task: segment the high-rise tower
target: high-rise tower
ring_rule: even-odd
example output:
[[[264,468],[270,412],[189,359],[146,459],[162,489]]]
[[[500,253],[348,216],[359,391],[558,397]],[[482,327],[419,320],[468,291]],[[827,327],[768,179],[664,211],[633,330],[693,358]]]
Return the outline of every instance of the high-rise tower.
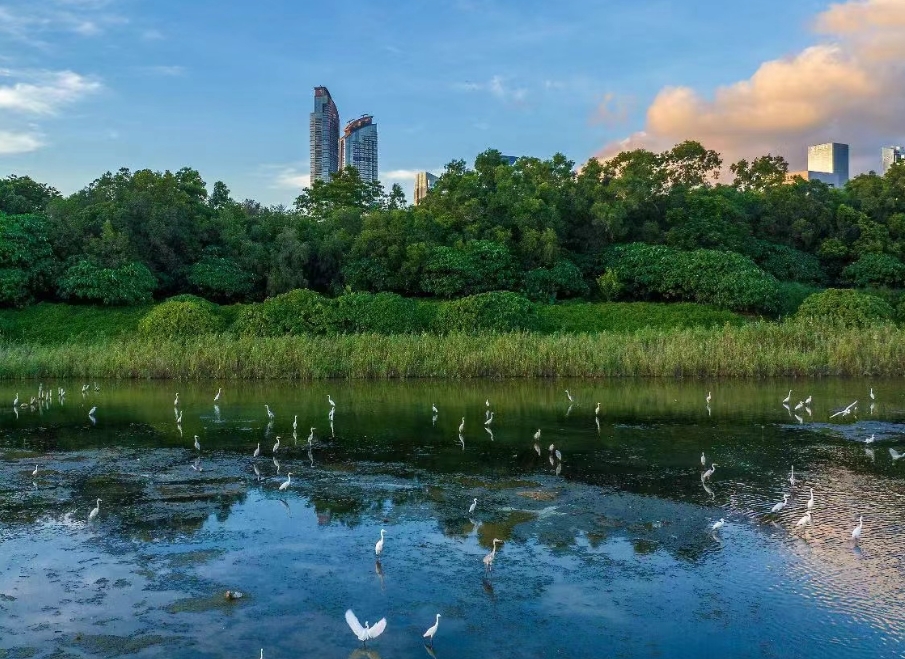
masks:
[[[808,172],[811,180],[820,180],[828,184],[841,188],[849,179],[849,148],[848,144],[832,143],[826,143],[808,147]]]
[[[339,146],[339,157],[342,168],[351,164],[357,169],[362,180],[372,182],[378,180],[378,138],[377,127],[371,115],[366,115],[349,122],[345,127]]]
[[[885,175],[889,168],[896,163],[905,161],[905,147],[899,146],[890,146],[881,148],[881,175]]]
[[[338,110],[327,88],[320,86],[314,88],[314,110],[310,115],[310,158],[311,178],[312,182],[317,179],[324,181],[330,181],[330,174],[338,171],[340,165],[339,150],[339,132],[340,124]]]

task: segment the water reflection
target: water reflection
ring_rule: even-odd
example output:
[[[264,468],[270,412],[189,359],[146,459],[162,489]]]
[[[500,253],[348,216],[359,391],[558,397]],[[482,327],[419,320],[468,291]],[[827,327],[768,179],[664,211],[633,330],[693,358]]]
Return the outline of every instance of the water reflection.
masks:
[[[64,546],[60,533],[94,534],[82,551],[92,562],[136,550],[146,556],[125,560],[143,568],[149,552],[184,552],[196,544],[212,548],[224,565],[199,572],[184,566],[183,598],[218,569],[224,574],[241,559],[253,561],[241,574],[251,580],[252,606],[274,611],[289,602],[323,612],[362,595],[357,576],[366,572],[366,590],[376,591],[369,565],[374,530],[392,523],[394,569],[386,581],[379,560],[374,566],[381,596],[398,603],[395,620],[430,599],[472,610],[475,596],[505,608],[524,615],[515,602],[532,602],[536,622],[552,616],[560,630],[573,626],[565,611],[600,610],[601,601],[624,578],[625,596],[607,605],[607,625],[619,629],[655,601],[669,621],[651,632],[652,644],[674,649],[689,647],[678,623],[704,625],[709,644],[727,629],[737,639],[752,641],[744,611],[757,607],[765,629],[795,628],[779,634],[801,656],[842,656],[839,649],[815,639],[821,624],[832,624],[842,638],[858,638],[875,650],[903,640],[904,562],[899,556],[903,486],[899,448],[890,446],[905,428],[905,387],[885,382],[882,403],[869,418],[858,418],[856,409],[830,420],[863,384],[849,381],[813,383],[815,421],[807,408],[790,416],[769,383],[716,383],[713,409],[700,407],[703,387],[692,383],[570,382],[571,395],[586,404],[563,405],[561,389],[551,384],[498,382],[345,384],[336,418],[340,434],[318,439],[319,461],[313,460],[313,432],[301,447],[291,422],[323,419],[323,384],[274,388],[255,383],[235,386],[210,417],[210,388],[180,384],[180,411],[189,437],[200,436],[204,459],[192,454],[169,415],[172,391],[145,383],[113,383],[66,407],[57,399],[0,413],[0,538],[12,551],[37,522],[54,525],[47,546]],[[381,641],[398,656],[414,656],[420,632],[393,628]],[[278,431],[294,441],[275,445],[272,469],[248,458],[255,445]],[[326,582],[308,584],[311,600],[299,600],[282,587],[304,568]],[[450,644],[458,656],[487,654],[488,648],[472,628]],[[84,521],[95,497],[105,501],[99,524],[88,530],[61,523],[69,512]],[[496,537],[507,542],[478,588],[483,558]],[[254,539],[265,535],[275,548],[265,571],[253,566],[264,544]],[[690,613],[703,594],[719,598],[719,612]],[[589,656],[579,631],[563,651],[574,656]],[[0,576],[0,594],[24,587],[13,572]],[[794,604],[781,604],[770,589],[792,583]],[[861,514],[865,515],[863,550],[848,539]],[[105,414],[96,428],[85,423],[85,408],[101,405]],[[480,523],[463,514],[473,493],[481,498]],[[282,465],[294,474],[291,489],[277,497]],[[699,457],[702,451],[719,467],[703,480]],[[710,574],[733,574],[733,591],[724,591]],[[804,516],[811,487],[816,491],[812,516],[799,528],[795,524]],[[509,643],[526,655],[531,642],[515,632]],[[447,423],[426,412],[432,400],[440,401]],[[788,506],[773,512],[778,496],[791,484]],[[450,437],[461,417],[470,423],[454,442]],[[724,516],[725,532],[711,534],[707,526]],[[539,426],[551,447],[545,452],[534,434]],[[18,613],[24,605],[21,598],[0,605]],[[0,622],[0,638],[9,638],[10,623]],[[260,413],[266,398],[276,418]],[[34,630],[14,648],[42,636]],[[624,643],[622,655],[642,654]],[[29,479],[36,458],[44,467]],[[743,645],[721,648],[727,657]],[[598,399],[606,403],[595,415],[592,406]],[[664,590],[661,575],[668,575],[671,591]]]

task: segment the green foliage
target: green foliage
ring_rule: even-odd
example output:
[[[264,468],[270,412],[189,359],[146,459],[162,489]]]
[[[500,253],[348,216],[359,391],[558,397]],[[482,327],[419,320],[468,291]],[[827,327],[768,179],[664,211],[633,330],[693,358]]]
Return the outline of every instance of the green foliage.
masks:
[[[46,219],[36,215],[5,215],[0,212],[0,306],[22,306],[30,302],[47,291],[50,287],[55,268],[51,247],[46,237]]]
[[[612,302],[618,299],[622,292],[624,287],[620,281],[615,270],[611,268],[606,268],[603,273],[597,278],[596,283],[601,296],[604,301]]]
[[[698,327],[719,327],[727,324],[739,326],[746,322],[743,317],[729,311],[692,303],[675,303],[669,304],[640,302],[626,303],[582,303],[570,303],[539,306],[540,328],[546,332],[572,333],[633,332],[644,328],[671,329]]]
[[[635,298],[692,301],[736,310],[775,313],[779,311],[779,285],[775,278],[763,272],[749,259],[739,254],[712,250],[679,251],[668,247],[636,243],[611,248],[607,260],[629,296]]]
[[[489,331],[504,332],[536,329],[538,325],[537,309],[531,301],[519,294],[508,292],[489,292],[462,298],[445,303],[440,308],[436,317],[434,329],[440,332],[476,332]]]
[[[572,262],[565,260],[560,260],[551,268],[540,268],[527,272],[523,287],[524,292],[529,299],[539,302],[551,302],[560,299],[588,296],[589,289],[582,276],[581,272]]]
[[[88,260],[79,260],[65,270],[58,282],[58,294],[63,300],[73,299],[83,302],[115,306],[145,304],[151,301],[157,282],[149,270],[141,263],[129,263],[117,268],[107,268],[99,266]]]
[[[200,261],[191,266],[188,276],[188,281],[199,293],[219,302],[228,302],[247,298],[254,289],[254,275],[246,271],[233,259],[221,257],[204,256]]]
[[[819,259],[813,255],[788,246],[762,241],[758,241],[754,250],[753,259],[760,268],[780,281],[789,281],[815,285],[826,283],[827,276],[822,267]]]
[[[892,307],[880,297],[851,289],[828,289],[822,292],[811,295],[800,306],[796,314],[797,319],[815,322],[836,324],[846,326],[862,327],[889,322],[895,317]]]
[[[335,331],[346,333],[373,333],[390,335],[395,334],[422,332],[426,327],[422,325],[417,302],[392,293],[347,293],[335,299],[333,311],[332,326]]]
[[[841,272],[845,281],[858,287],[880,286],[899,287],[905,282],[905,265],[898,259],[888,254],[866,253],[856,261],[848,266]]]
[[[105,307],[41,302],[19,310],[0,310],[0,339],[33,344],[94,343],[137,335],[138,324],[149,309],[143,306],[123,307]]]
[[[211,306],[191,301],[169,300],[154,307],[139,322],[139,331],[143,336],[164,339],[183,339],[201,335],[216,333],[220,332],[223,328],[222,320]]]
[[[60,196],[59,192],[50,186],[37,182],[27,176],[20,177],[13,175],[0,179],[0,213],[12,215],[42,213],[50,201]]]
[[[821,291],[822,289],[817,287],[792,281],[794,282],[780,282],[779,287],[779,305],[777,311],[777,315],[781,318],[786,318],[795,314],[805,299],[812,295]]]
[[[334,327],[334,309],[332,301],[311,290],[298,289],[270,298],[259,304],[248,305],[241,309],[233,327],[240,335],[262,337],[271,336],[330,333]]]
[[[424,268],[422,287],[425,292],[447,298],[498,290],[510,290],[514,287],[516,280],[515,262],[506,246],[492,241],[476,240],[466,242],[462,248],[436,247],[432,252]]]

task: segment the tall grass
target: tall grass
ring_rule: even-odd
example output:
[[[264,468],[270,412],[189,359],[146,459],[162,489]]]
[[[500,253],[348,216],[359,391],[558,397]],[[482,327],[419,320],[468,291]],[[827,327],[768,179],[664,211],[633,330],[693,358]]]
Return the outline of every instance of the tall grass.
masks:
[[[890,325],[861,330],[793,323],[756,322],[740,326],[662,330],[645,329],[629,333],[559,334],[512,333],[481,335],[375,335],[303,336],[268,338],[242,338],[229,335],[207,335],[184,341],[127,338],[91,343],[70,342],[58,346],[10,344],[0,345],[0,378],[29,377],[219,379],[427,378],[604,377],[737,377],[905,375],[905,331]]]

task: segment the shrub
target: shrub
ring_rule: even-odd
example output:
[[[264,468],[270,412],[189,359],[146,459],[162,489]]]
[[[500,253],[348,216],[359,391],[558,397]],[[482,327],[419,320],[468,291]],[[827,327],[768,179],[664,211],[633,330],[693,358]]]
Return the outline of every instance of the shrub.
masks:
[[[215,311],[211,308],[193,301],[179,301],[169,300],[156,306],[143,317],[139,323],[139,333],[149,337],[172,338],[186,338],[199,335],[216,333],[222,329],[222,320]]]
[[[595,303],[580,302],[538,306],[542,332],[554,333],[634,332],[646,328],[662,330],[697,327],[721,327],[725,325],[739,326],[747,322],[745,318],[733,312],[693,303],[616,302]]]
[[[680,251],[666,246],[633,243],[612,248],[607,255],[608,264],[624,287],[627,295],[632,298],[692,301],[742,311],[756,311],[774,313],[779,311],[779,282],[772,276],[762,271],[748,258],[736,253],[711,250]]]
[[[334,306],[332,302],[315,292],[305,289],[297,289],[268,299],[259,304],[245,306],[238,314],[235,324],[236,331],[241,335],[260,336],[271,336],[309,334],[325,334],[335,330],[334,323]]]
[[[850,326],[861,327],[888,322],[894,317],[893,309],[887,302],[874,295],[850,289],[828,289],[822,292],[811,295],[800,306],[795,316],[799,319]]]
[[[606,268],[596,281],[599,291],[603,300],[611,302],[617,300],[621,294],[624,288],[623,284],[620,282],[616,271],[611,268]]]
[[[779,286],[779,303],[778,314],[782,317],[788,317],[795,314],[804,300],[813,294],[821,291],[821,289],[801,283],[795,282],[781,282]]]
[[[500,291],[479,294],[444,303],[440,308],[435,319],[434,329],[440,332],[461,331],[459,332],[497,331],[501,332],[536,329],[538,325],[538,315],[534,304],[526,298],[516,293]]]
[[[75,299],[83,302],[96,303],[113,306],[143,304],[151,301],[153,292],[157,286],[157,280],[144,264],[136,262],[129,263],[117,268],[105,268],[83,259],[68,267],[58,282],[58,293],[62,299]]]
[[[589,289],[583,278],[580,270],[571,262],[567,260],[560,260],[551,268],[539,268],[528,272],[525,277],[523,289],[527,297],[532,300],[542,302],[552,302],[559,298],[565,298],[580,297],[588,295]]]
[[[826,283],[826,274],[821,266],[820,260],[813,255],[784,245],[776,244],[765,241],[759,241],[755,247],[753,257],[755,262],[760,268],[780,281],[791,281],[814,285]]]
[[[242,269],[240,265],[231,259],[219,257],[205,256],[190,267],[188,281],[198,292],[215,300],[223,302],[233,301],[247,297],[254,289],[254,276]]]
[[[492,241],[475,240],[467,242],[462,248],[435,247],[425,265],[424,274],[421,284],[423,292],[447,298],[497,290],[510,290],[516,285],[516,271],[515,262],[508,248],[504,245]]]
[[[421,323],[417,302],[392,293],[348,293],[336,298],[333,313],[333,326],[336,330],[347,333],[366,332],[385,334],[417,333],[425,328]]]
[[[54,272],[58,264],[54,261],[52,249],[47,238],[48,229],[45,217],[34,215],[5,215],[0,211],[0,306],[15,306],[20,307],[32,301],[36,296],[48,291],[54,278]]]
[[[869,253],[863,255],[856,261],[848,266],[841,272],[845,281],[858,287],[879,286],[897,287],[902,285],[905,280],[905,265],[898,259],[890,255]]]

